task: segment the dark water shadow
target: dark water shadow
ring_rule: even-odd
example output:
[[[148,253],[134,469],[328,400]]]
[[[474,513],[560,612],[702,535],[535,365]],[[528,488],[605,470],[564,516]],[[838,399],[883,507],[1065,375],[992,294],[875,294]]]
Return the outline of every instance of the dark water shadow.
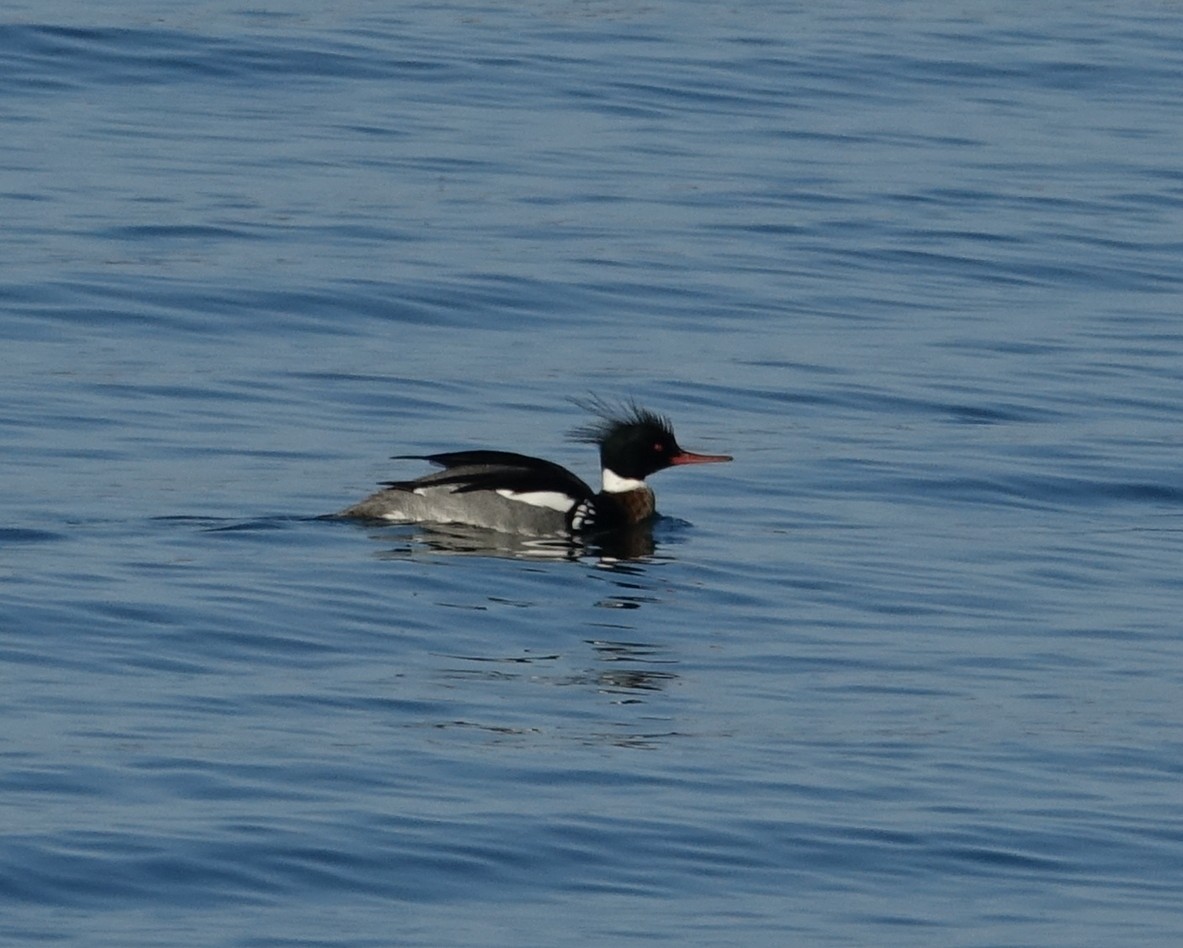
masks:
[[[24,528],[0,528],[0,546],[20,544],[50,542],[67,539],[67,534],[36,529]]]
[[[605,640],[588,640],[588,644],[592,647],[601,666],[593,671],[594,682],[600,690],[623,697],[625,703],[639,702],[644,694],[663,691],[680,677],[668,668],[660,668],[655,666],[676,666],[676,660],[665,656],[664,649],[660,646],[646,643]]]
[[[645,695],[663,691],[680,677],[671,669],[677,665],[676,659],[668,657],[661,646],[642,642],[589,639],[584,642],[592,649],[594,664],[578,672],[560,671],[563,655],[557,652],[511,655],[441,654],[450,664],[438,672],[443,680],[505,682],[518,680],[561,687],[584,686],[614,697],[617,704],[640,703]]]
[[[205,533],[253,533],[282,530],[287,529],[314,521],[319,518],[287,515],[265,516],[241,520],[219,517],[188,515],[163,515],[148,518],[149,522],[191,527]]]

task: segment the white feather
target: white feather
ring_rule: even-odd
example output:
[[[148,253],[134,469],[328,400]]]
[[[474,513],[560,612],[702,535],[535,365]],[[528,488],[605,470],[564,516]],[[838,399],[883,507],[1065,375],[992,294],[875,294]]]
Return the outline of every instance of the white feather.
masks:
[[[498,489],[496,493],[505,498],[538,507],[547,508],[566,513],[575,505],[575,499],[565,493],[554,491],[539,491],[517,492],[507,489]]]
[[[602,490],[607,493],[622,493],[644,488],[646,484],[641,480],[622,477],[605,467],[602,472]]]
[[[586,500],[581,502],[572,514],[570,525],[573,530],[580,530],[593,524],[595,511],[594,506],[591,502]]]

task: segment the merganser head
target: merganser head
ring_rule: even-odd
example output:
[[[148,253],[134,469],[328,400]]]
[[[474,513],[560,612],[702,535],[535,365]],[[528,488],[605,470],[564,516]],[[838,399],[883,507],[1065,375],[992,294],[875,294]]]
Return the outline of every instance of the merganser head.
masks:
[[[569,436],[575,441],[599,445],[604,491],[619,492],[641,488],[647,476],[671,466],[731,461],[731,456],[698,454],[686,451],[678,445],[669,419],[631,403],[616,407],[600,400],[587,400],[576,403],[599,416],[598,420],[573,430]]]

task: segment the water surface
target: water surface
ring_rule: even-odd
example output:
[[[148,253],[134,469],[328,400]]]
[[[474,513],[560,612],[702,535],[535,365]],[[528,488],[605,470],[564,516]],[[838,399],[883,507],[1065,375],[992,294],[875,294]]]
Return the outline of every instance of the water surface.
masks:
[[[155,8],[11,4],[0,30],[0,445],[0,896],[0,935],[14,943],[153,945],[736,944],[1176,945],[1181,934],[1180,612],[1183,497],[1178,476],[1183,340],[1179,326],[1183,25],[1169,4],[968,7],[537,3],[505,9],[477,4]],[[416,467],[388,456],[487,446],[541,454],[595,479],[595,453],[562,437],[585,418],[567,397],[593,392],[669,412],[685,447],[734,454],[734,464],[655,477],[662,518],[642,547],[540,556],[510,545],[479,551],[414,530],[317,520]]]

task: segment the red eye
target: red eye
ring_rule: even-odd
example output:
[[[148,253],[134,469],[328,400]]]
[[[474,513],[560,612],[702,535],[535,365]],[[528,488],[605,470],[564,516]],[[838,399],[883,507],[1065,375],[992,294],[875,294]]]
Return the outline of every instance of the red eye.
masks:
[[[653,448],[656,453],[662,453],[665,449],[664,443],[659,442],[654,442]]]

